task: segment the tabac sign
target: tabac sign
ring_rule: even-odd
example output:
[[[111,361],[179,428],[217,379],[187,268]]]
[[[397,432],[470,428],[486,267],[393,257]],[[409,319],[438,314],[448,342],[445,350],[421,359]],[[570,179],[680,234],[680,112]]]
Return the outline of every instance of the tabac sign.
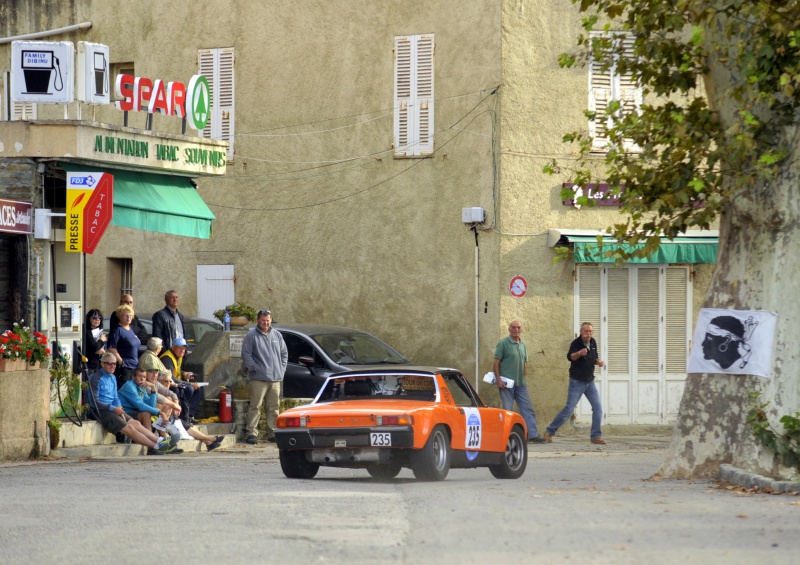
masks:
[[[66,252],[83,252],[91,254],[95,249],[113,216],[113,176],[107,173],[93,172],[68,172],[67,177],[67,227]]]

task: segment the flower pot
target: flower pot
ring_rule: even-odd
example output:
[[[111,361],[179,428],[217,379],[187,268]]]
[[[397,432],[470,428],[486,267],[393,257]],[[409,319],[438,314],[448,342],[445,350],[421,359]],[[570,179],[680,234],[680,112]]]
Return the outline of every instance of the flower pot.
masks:
[[[245,326],[250,321],[244,316],[231,316],[230,319],[230,326]]]
[[[25,371],[25,364],[23,361],[15,359],[13,360],[5,358],[0,358],[0,372],[8,372]]]
[[[40,368],[40,364],[41,363],[37,362],[34,364],[29,363],[31,362],[24,361],[25,365],[25,370],[30,370],[28,371],[37,370]]]

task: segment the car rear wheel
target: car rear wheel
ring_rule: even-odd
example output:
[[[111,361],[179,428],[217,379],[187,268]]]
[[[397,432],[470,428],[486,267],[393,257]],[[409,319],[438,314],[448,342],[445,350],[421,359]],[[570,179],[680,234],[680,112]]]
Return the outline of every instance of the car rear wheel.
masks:
[[[417,479],[428,481],[440,481],[445,479],[449,471],[451,454],[448,434],[443,426],[437,425],[433,429],[424,447],[420,450],[412,452],[411,463],[412,471]]]
[[[319,469],[319,464],[313,463],[306,460],[304,451],[293,451],[279,450],[279,457],[282,470],[286,477],[290,478],[309,479],[313,478],[317,473]]]
[[[399,474],[402,468],[401,465],[393,463],[387,463],[389,464],[374,465],[367,468],[367,470],[372,477],[378,479],[393,479]]]
[[[521,426],[515,426],[511,431],[508,438],[507,444],[502,463],[489,467],[490,471],[495,478],[502,479],[516,479],[520,477],[524,474],[526,468],[528,455],[527,446]]]

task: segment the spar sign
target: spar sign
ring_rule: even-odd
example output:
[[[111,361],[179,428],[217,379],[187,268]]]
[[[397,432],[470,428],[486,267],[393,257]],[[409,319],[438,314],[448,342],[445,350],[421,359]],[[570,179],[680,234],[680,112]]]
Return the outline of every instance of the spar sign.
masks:
[[[98,172],[68,172],[67,177],[67,227],[66,252],[83,252],[91,254],[95,249],[113,216],[113,174]]]

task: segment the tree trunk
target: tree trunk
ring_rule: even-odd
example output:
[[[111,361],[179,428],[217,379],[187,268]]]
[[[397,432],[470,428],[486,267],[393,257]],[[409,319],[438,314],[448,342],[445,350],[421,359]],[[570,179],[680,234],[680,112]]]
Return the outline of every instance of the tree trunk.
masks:
[[[753,431],[745,421],[749,410],[757,403],[769,402],[766,412],[776,430],[784,430],[779,417],[800,411],[800,350],[797,346],[796,324],[800,317],[800,195],[798,168],[800,153],[795,131],[787,131],[782,141],[794,147],[775,179],[738,190],[731,197],[729,206],[720,219],[720,237],[718,261],[704,306],[744,310],[768,310],[778,314],[772,361],[772,371],[769,378],[715,374],[691,374],[687,380],[667,460],[660,471],[664,476],[680,478],[717,476],[721,463],[729,463],[746,470],[786,479],[798,470],[782,468],[773,455],[755,443]],[[753,390],[761,393],[757,401],[747,396]]]

